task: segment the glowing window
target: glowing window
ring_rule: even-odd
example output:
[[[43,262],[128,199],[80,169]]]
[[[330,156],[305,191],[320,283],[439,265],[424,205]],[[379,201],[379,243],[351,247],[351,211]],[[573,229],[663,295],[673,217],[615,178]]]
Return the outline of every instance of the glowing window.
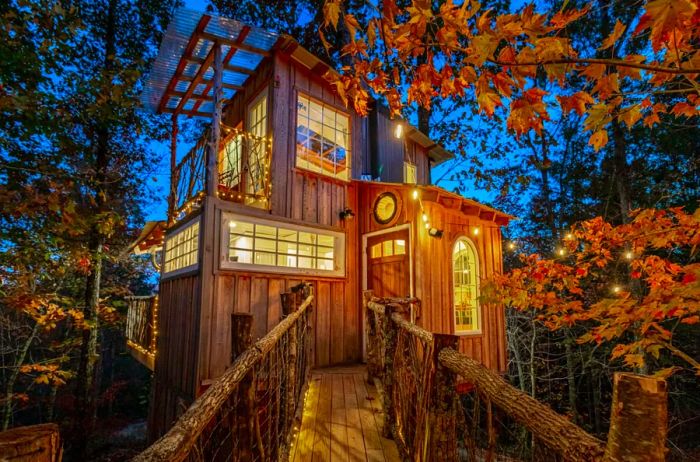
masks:
[[[350,120],[347,115],[334,109],[327,105],[320,103],[300,94],[297,103],[296,162],[297,167],[316,172],[332,177],[344,180],[350,180]]]
[[[342,233],[277,222],[270,220],[224,214],[224,235],[229,245],[223,245],[222,266],[227,268],[259,270],[286,273],[309,273],[333,276],[345,274],[345,235]]]
[[[478,257],[473,244],[467,238],[460,238],[455,244],[452,255],[453,261],[453,284],[455,327],[457,333],[479,332],[479,311],[478,307],[479,273]]]
[[[198,263],[199,220],[197,220],[176,232],[175,234],[168,236],[165,242],[165,249],[163,271],[164,274],[170,273],[179,270],[194,268]]]

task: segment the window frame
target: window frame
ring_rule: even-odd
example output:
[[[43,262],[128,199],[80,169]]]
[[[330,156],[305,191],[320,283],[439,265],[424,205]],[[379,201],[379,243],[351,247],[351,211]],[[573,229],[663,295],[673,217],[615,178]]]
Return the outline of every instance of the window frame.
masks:
[[[354,147],[352,141],[353,125],[352,114],[334,104],[327,102],[315,97],[310,94],[297,89],[295,97],[294,114],[294,160],[293,164],[295,168],[341,182],[348,183],[352,181],[352,161],[354,154]],[[342,178],[336,175],[331,175],[322,171],[319,171],[298,165],[298,139],[299,117],[299,99],[302,97],[321,106],[329,109],[348,118],[348,131],[347,135],[348,139],[348,146],[345,148],[347,152],[346,157],[347,178]]]
[[[346,276],[346,234],[339,231],[295,224],[283,221],[261,218],[254,216],[222,211],[221,220],[220,265],[221,269],[251,272],[261,272],[275,274],[290,274],[337,278]],[[313,268],[307,268],[291,267],[263,264],[237,262],[229,261],[230,239],[230,229],[229,224],[231,220],[271,227],[299,232],[318,234],[334,238],[333,255],[333,270],[325,270]],[[274,241],[277,243],[281,242],[278,236]],[[275,255],[280,256],[276,250]]]
[[[266,138],[270,135],[270,122],[271,118],[270,105],[270,93],[269,88],[265,86],[247,103],[244,118],[244,124],[246,132]],[[254,192],[253,185],[254,184],[253,173],[250,167],[253,154],[251,147],[244,145],[241,169],[243,184],[241,189],[245,196],[245,203],[248,205],[254,205],[257,201],[248,196]],[[260,120],[253,121],[253,110],[263,99],[265,100],[261,107],[264,111],[264,117]],[[263,172],[258,172],[261,176],[263,182],[270,181],[269,165],[272,160],[268,156],[267,165],[263,167]],[[257,134],[253,130],[259,126],[262,127],[262,135]],[[262,153],[266,155],[272,154],[271,153]],[[264,144],[262,149],[264,150]]]
[[[451,247],[450,257],[451,261],[450,270],[450,285],[452,322],[455,335],[462,336],[475,336],[482,335],[482,309],[480,301],[479,303],[481,271],[480,259],[477,247],[471,239],[464,235],[456,237]],[[476,328],[469,330],[461,330],[457,328],[456,306],[455,297],[455,283],[454,279],[455,267],[455,249],[460,242],[463,242],[472,252],[475,258],[475,269],[476,275],[475,279],[476,293],[474,298],[476,305],[475,313],[476,315]]]
[[[169,278],[175,276],[198,269],[199,267],[201,239],[201,225],[199,216],[196,217],[180,227],[176,232],[166,237],[163,243],[162,277],[166,277]],[[196,249],[194,250],[195,258],[195,262],[192,264],[168,271],[166,271],[167,263],[168,243],[181,234],[189,230],[195,225],[198,226],[196,239],[192,240],[196,243]]]

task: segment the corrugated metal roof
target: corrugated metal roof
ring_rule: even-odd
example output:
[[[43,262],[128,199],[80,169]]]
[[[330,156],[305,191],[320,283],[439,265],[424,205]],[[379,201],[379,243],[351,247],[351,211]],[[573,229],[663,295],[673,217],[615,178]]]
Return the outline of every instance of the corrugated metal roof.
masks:
[[[178,107],[183,94],[187,93],[192,81],[199,72],[202,64],[211,50],[215,39],[222,39],[222,55],[230,58],[223,64],[254,72],[264,57],[253,50],[270,51],[279,37],[277,33],[249,26],[232,19],[210,15],[183,8],[176,11],[163,39],[155,62],[141,98],[144,108],[154,112],[161,112],[161,99],[167,97],[164,107],[168,113]],[[181,109],[185,111],[195,110],[200,113],[213,112],[213,102],[201,99],[213,96],[212,87],[204,83],[199,83]],[[223,89],[224,98],[231,99],[237,90],[229,86],[242,86],[248,77],[247,73],[225,68],[222,77],[222,82],[230,87]],[[181,60],[188,48],[192,49],[190,55],[194,60],[181,64]],[[238,48],[234,51],[224,42],[238,42],[243,44],[245,49]],[[204,73],[204,80],[212,80],[214,70],[209,66]],[[197,43],[189,47],[194,34],[198,36]],[[173,91],[177,92],[181,96],[168,94]],[[171,81],[175,87],[170,89]]]

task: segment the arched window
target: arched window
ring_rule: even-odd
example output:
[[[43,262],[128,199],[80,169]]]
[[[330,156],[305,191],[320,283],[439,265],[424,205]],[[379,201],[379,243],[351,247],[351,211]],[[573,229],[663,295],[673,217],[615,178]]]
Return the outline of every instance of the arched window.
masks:
[[[479,331],[479,315],[478,302],[479,280],[479,268],[477,252],[472,242],[466,238],[461,238],[456,241],[453,250],[453,303],[455,319],[455,333],[465,333]]]

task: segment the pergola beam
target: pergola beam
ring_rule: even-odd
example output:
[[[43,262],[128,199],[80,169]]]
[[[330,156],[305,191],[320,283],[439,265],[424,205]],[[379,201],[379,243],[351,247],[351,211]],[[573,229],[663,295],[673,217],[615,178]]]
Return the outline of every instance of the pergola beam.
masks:
[[[210,41],[215,42],[252,53],[267,57],[271,56],[271,52],[236,41],[238,40],[233,40],[221,37],[205,32],[199,33],[199,37]]]
[[[232,72],[240,73],[248,75],[254,75],[255,72],[253,70],[238,66],[228,64],[224,64],[224,70]],[[190,56],[186,58],[189,62],[198,64],[202,64],[204,62],[204,58],[199,57],[195,56]]]

